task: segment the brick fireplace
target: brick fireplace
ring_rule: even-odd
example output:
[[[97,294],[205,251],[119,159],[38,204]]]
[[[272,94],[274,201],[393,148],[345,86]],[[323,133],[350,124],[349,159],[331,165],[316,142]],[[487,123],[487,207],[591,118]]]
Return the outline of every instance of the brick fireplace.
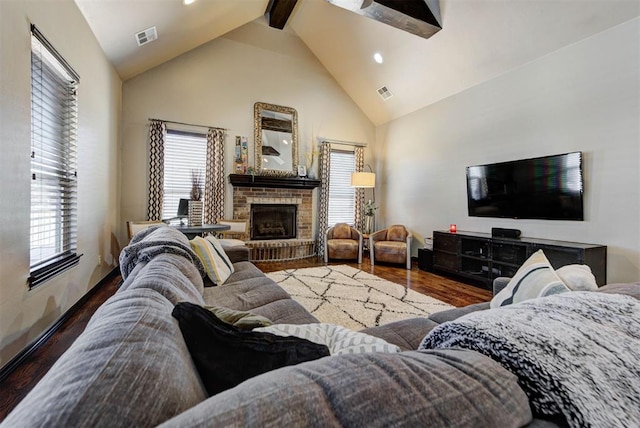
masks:
[[[280,239],[276,236],[269,236],[269,239],[250,239],[247,244],[251,250],[251,261],[277,261],[298,259],[316,256],[315,241],[312,235],[313,221],[313,189],[319,185],[320,181],[302,178],[253,176],[231,174],[230,179],[233,186],[233,219],[248,220],[251,230],[251,206],[265,206],[276,207],[281,204],[284,210],[288,207],[295,206],[295,230],[292,238]]]

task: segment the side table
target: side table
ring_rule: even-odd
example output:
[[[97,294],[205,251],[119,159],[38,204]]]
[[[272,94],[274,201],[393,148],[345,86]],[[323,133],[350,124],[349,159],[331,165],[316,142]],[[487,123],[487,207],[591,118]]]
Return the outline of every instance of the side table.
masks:
[[[181,226],[183,225],[170,226],[186,235],[188,239],[192,239],[196,236],[201,235],[205,233],[210,233],[223,231],[231,229],[229,225],[219,224],[204,224],[200,226]]]
[[[370,251],[369,244],[369,238],[370,234],[366,233],[362,233],[363,241],[363,253],[366,252],[368,253]]]
[[[424,271],[433,272],[433,251],[425,248],[418,248],[418,265],[419,269]]]

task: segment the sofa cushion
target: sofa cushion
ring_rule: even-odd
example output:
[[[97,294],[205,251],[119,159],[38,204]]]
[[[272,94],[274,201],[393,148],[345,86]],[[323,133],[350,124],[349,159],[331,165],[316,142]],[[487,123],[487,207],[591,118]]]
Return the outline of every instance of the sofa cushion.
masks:
[[[464,307],[451,309],[434,313],[428,316],[429,319],[439,324],[450,321],[454,320],[469,313],[476,312],[476,311],[489,309],[489,302],[483,302],[479,303],[470,305]]]
[[[251,309],[251,312],[261,315],[271,320],[274,324],[278,324],[282,323],[287,324],[304,324],[318,322],[320,321],[310,313],[298,302],[290,298],[277,300]]]
[[[236,263],[249,260],[250,252],[249,248],[245,245],[242,246],[226,247],[224,249],[231,262],[235,264]]]
[[[328,347],[294,337],[282,337],[267,333],[244,331],[220,320],[211,312],[200,306],[185,302],[175,306],[172,314],[178,321],[182,334],[202,380],[210,396],[235,386],[245,380],[262,373],[282,367],[316,359],[329,355]]]
[[[492,360],[478,353],[460,350],[434,350],[426,352],[413,351],[394,354],[375,353],[335,356],[276,370],[248,380],[234,388],[212,397],[190,410],[165,423],[161,427],[210,426],[241,427],[246,426],[275,427],[301,426],[322,428],[332,426],[375,427],[407,426],[454,427],[494,427],[523,426],[531,421],[531,413],[527,399],[514,376]]]
[[[524,301],[524,300],[556,294],[570,291],[555,272],[542,250],[538,250],[525,261],[504,289],[494,296],[490,303],[490,307],[494,308]]]
[[[217,318],[242,330],[252,330],[259,327],[267,327],[273,325],[272,321],[265,317],[248,311],[239,311],[219,306],[205,306],[205,308],[213,313]]]
[[[417,317],[385,324],[360,330],[363,333],[377,337],[396,345],[403,351],[410,350],[416,350],[424,337],[428,333],[439,324],[427,318]]]
[[[242,281],[253,278],[265,278],[265,274],[252,263],[247,261],[234,263],[234,271],[224,284],[225,286],[234,284],[234,283]]]
[[[633,283],[616,283],[608,284],[604,286],[597,289],[596,291],[599,292],[618,294],[623,294],[628,295],[640,300],[640,282]]]
[[[155,291],[148,289],[132,289],[115,294],[98,309],[83,332],[36,386],[5,420],[6,426],[43,427],[112,427],[117,426],[152,427],[192,407],[207,397],[176,322],[170,315],[174,305]]]
[[[255,308],[277,300],[286,299],[290,299],[290,295],[283,289],[277,285],[271,280],[263,275],[262,277],[249,279],[231,284],[226,284],[220,287],[205,288],[203,295],[204,300],[207,305],[215,305],[222,306],[237,310],[250,311]]]
[[[173,304],[183,301],[188,301],[199,304],[205,304],[201,294],[204,290],[203,281],[198,271],[191,261],[178,255],[165,253],[156,256],[148,262],[138,264],[119,288],[118,292],[136,289],[152,289],[161,294]]]

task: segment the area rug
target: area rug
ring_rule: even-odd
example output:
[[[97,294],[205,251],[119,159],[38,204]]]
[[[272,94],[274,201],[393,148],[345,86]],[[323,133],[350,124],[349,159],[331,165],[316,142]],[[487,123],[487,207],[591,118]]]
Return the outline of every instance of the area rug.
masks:
[[[290,294],[298,302],[322,322],[336,324],[357,330],[415,317],[425,317],[436,312],[453,308],[451,305],[347,265],[332,265],[319,267],[284,270],[266,274]]]

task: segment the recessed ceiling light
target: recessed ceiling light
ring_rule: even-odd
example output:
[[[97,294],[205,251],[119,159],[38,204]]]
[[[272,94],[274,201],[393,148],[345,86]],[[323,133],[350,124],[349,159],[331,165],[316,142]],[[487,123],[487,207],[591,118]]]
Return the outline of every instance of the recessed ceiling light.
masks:
[[[185,5],[189,5],[195,2],[197,0],[183,0],[183,4]]]
[[[377,52],[373,55],[374,60],[379,64],[382,64],[383,62],[383,58],[381,54]]]

